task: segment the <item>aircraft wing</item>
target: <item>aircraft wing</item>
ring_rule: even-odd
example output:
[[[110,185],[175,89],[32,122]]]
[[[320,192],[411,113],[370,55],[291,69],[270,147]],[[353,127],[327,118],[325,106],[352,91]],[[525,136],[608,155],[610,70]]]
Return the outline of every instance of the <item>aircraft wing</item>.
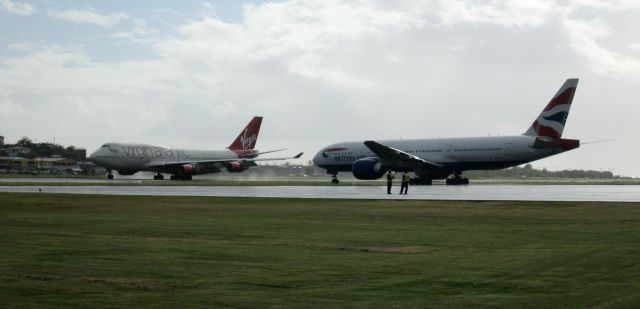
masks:
[[[268,161],[281,160],[296,159],[300,158],[303,154],[303,152],[300,153],[292,157],[271,158],[260,158],[246,159],[242,159],[240,160],[249,161]]]
[[[374,141],[365,141],[364,144],[375,154],[381,159],[390,161],[407,162],[420,163],[434,167],[439,168],[443,168],[440,164],[433,162],[428,161],[421,158],[400,150],[379,143]]]
[[[228,158],[209,160],[198,160],[184,161],[164,162],[159,164],[155,164],[149,165],[146,167],[157,168],[166,168],[172,166],[178,166],[188,164],[192,164],[196,163],[201,164],[205,164],[226,163],[240,161],[248,162],[267,161],[272,161],[293,159],[297,159],[302,156],[303,152],[302,152],[292,157],[267,158]]]

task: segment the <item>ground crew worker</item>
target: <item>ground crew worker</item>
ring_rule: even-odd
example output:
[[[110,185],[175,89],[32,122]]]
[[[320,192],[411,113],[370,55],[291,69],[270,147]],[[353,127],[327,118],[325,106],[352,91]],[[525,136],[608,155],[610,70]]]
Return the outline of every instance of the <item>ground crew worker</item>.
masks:
[[[405,195],[407,194],[409,183],[410,177],[407,171],[406,170],[402,176],[401,185],[401,189],[400,194],[403,194],[403,189]]]
[[[392,195],[391,190],[394,177],[391,173],[390,169],[387,174],[387,193]]]

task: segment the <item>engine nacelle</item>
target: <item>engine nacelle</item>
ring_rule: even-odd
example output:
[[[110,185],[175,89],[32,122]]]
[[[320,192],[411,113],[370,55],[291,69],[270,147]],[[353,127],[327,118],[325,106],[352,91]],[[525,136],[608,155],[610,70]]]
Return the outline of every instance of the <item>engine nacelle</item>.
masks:
[[[199,166],[196,164],[187,164],[180,166],[180,174],[185,175],[197,175],[199,172]]]
[[[353,174],[357,179],[364,180],[373,180],[378,179],[387,171],[382,168],[382,163],[376,158],[363,158],[355,161],[352,165],[352,170]]]
[[[236,173],[244,171],[248,169],[248,167],[244,164],[241,162],[237,161],[233,161],[226,164],[227,171],[231,173]]]

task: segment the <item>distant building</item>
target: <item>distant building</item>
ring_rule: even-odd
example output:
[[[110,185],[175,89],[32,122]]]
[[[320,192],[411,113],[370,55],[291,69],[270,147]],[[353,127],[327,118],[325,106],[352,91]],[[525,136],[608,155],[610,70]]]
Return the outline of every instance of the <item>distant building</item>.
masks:
[[[10,157],[17,157],[21,155],[26,155],[30,153],[31,153],[31,149],[26,147],[18,146],[14,146],[10,147],[4,148],[6,154]]]
[[[4,145],[4,136],[0,136],[0,147],[3,147]]]
[[[36,172],[36,168],[34,160],[29,159],[15,156],[9,157],[0,157],[0,173],[13,173],[11,172],[20,173],[32,173]]]
[[[75,148],[69,152],[67,152],[66,156],[79,162],[84,161],[86,161],[86,149],[82,148]]]
[[[38,170],[43,171],[59,172],[78,169],[77,161],[59,156],[54,156],[52,157],[43,157],[35,158],[34,160],[36,164]]]

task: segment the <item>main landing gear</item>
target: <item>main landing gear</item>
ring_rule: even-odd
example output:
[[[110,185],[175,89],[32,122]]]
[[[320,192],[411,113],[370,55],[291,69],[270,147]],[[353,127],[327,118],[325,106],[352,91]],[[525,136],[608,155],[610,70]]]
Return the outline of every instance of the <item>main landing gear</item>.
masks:
[[[160,173],[157,173],[156,176],[155,174],[153,179],[156,180],[164,180],[164,175]]]
[[[469,179],[462,177],[462,173],[460,172],[455,172],[455,173],[451,175],[453,176],[446,179],[446,184],[449,185],[468,185],[469,183]]]
[[[174,174],[170,176],[170,180],[192,180],[192,175],[184,175]],[[154,178],[155,180],[155,175]]]
[[[108,174],[107,175],[107,179],[109,180],[113,180],[114,178],[114,176],[111,170],[107,170]]]

